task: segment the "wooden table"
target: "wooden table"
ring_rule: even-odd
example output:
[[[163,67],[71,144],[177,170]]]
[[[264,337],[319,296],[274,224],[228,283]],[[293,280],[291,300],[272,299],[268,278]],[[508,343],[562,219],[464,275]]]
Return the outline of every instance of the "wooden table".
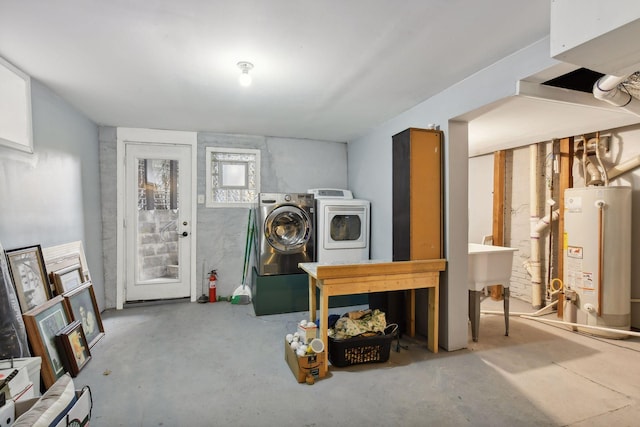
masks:
[[[439,283],[440,272],[445,270],[447,260],[441,259],[429,260],[401,261],[394,262],[370,260],[346,264],[337,264],[301,263],[297,265],[309,275],[309,306],[310,320],[316,321],[316,288],[319,289],[320,307],[320,337],[325,345],[324,370],[328,369],[328,304],[330,296],[345,295],[403,290],[410,290],[409,336],[415,336],[415,289],[429,288],[428,307],[428,349],[434,353],[438,353]]]

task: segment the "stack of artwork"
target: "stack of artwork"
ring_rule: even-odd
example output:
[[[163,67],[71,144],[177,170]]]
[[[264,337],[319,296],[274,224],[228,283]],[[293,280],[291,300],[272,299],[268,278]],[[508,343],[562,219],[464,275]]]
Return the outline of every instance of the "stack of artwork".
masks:
[[[104,329],[81,242],[73,242],[68,244],[42,249],[39,244],[5,251],[7,262],[16,292],[30,345],[34,354],[42,358],[41,372],[45,388],[49,387],[67,371],[75,377],[91,358],[91,349],[104,335]]]

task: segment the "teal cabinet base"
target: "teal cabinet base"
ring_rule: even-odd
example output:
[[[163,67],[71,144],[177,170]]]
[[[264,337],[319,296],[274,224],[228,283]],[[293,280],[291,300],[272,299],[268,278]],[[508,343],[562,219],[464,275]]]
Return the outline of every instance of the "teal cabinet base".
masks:
[[[307,273],[297,274],[266,276],[259,276],[253,267],[251,284],[252,300],[256,316],[307,311],[309,303],[308,295],[308,277]],[[335,296],[329,298],[329,308],[362,305],[368,305],[368,294],[363,294],[353,295]],[[318,289],[316,291],[319,298]]]

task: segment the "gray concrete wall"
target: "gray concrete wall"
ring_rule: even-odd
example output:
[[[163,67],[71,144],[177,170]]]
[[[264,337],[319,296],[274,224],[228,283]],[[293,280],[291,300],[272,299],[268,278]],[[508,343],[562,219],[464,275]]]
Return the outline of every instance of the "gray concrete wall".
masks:
[[[197,194],[205,195],[205,147],[226,147],[259,149],[261,153],[261,192],[305,192],[310,188],[320,187],[347,188],[347,147],[345,143],[246,135],[215,134],[203,132],[198,134],[197,179]],[[206,208],[204,204],[199,204],[197,210],[196,279],[198,294],[203,292],[208,270],[218,269],[217,294],[223,296],[229,295],[242,283],[244,252],[249,208]],[[102,207],[105,281],[109,284],[106,289],[106,303],[109,308],[116,306],[116,133],[114,127],[101,127],[100,132],[100,162],[103,203]]]
[[[101,200],[98,168],[98,134],[96,125],[38,81],[32,79],[32,99],[34,154],[28,154],[0,146],[0,198],[2,205],[0,212],[0,240],[6,249],[39,244],[44,248],[79,240],[83,243],[99,306],[104,309],[104,288],[102,264],[101,225]]]
[[[259,149],[261,153],[261,192],[305,192],[310,188],[324,187],[339,188],[347,188],[347,146],[343,143],[259,136],[198,133],[198,194],[205,194],[205,147],[226,147]],[[248,208],[208,208],[198,204],[197,269],[196,276],[201,290],[204,282],[202,270],[208,271],[214,268],[218,270],[218,295],[230,295],[236,287],[242,284],[244,253],[248,215]]]

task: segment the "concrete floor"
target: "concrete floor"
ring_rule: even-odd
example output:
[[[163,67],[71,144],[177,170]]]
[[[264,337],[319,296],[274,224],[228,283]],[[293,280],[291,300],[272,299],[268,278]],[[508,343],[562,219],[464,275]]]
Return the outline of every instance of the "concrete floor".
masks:
[[[298,321],[308,316],[307,312],[255,317],[252,305],[232,305],[228,303],[203,304],[181,302],[142,306],[103,313],[106,336],[94,346],[92,359],[75,380],[76,386],[90,385],[93,396],[92,426],[391,426],[637,426],[640,416],[640,339],[616,340],[596,339],[559,327],[511,316],[510,336],[505,338],[503,316],[482,315],[478,343],[470,341],[468,350],[431,354],[422,340],[402,339],[408,350],[392,351],[388,363],[360,365],[347,368],[330,368],[328,376],[312,385],[298,384],[284,359],[283,338],[288,332],[294,332]],[[528,304],[512,299],[511,311],[533,311]],[[487,299],[482,308],[492,310],[502,305]],[[336,308],[331,313],[342,314],[352,308]]]

